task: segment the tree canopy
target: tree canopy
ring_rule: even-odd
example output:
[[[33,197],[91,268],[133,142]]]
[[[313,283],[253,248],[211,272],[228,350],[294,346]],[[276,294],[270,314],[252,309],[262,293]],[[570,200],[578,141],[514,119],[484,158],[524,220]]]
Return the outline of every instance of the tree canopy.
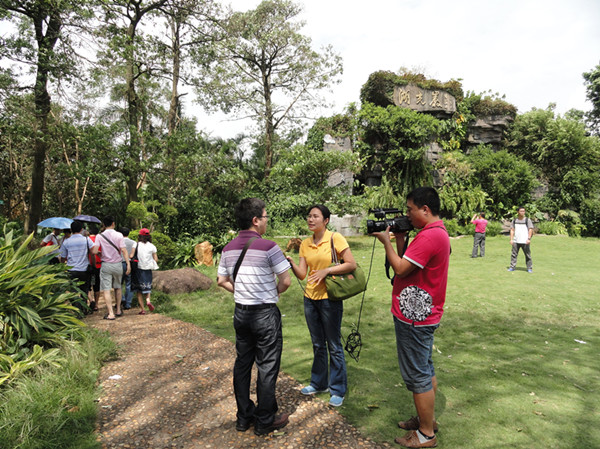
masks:
[[[219,108],[227,112],[239,111],[262,125],[265,151],[264,158],[265,176],[269,173],[273,165],[273,151],[277,131],[286,124],[291,126],[310,116],[310,110],[325,103],[319,97],[319,91],[337,82],[342,70],[341,58],[335,54],[331,46],[324,48],[321,53],[311,49],[311,39],[299,32],[304,24],[296,19],[301,10],[297,4],[287,0],[266,1],[259,4],[256,9],[244,13],[238,12],[231,13],[222,23],[223,38],[215,42],[215,58],[207,63],[198,82],[199,86],[198,93],[206,106]]]

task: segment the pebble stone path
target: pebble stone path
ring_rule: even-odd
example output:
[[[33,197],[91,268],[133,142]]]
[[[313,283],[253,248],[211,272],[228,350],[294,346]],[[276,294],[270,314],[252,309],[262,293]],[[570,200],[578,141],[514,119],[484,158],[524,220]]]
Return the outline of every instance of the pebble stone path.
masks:
[[[103,448],[167,448],[171,449],[280,448],[285,449],[310,448],[392,448],[388,443],[378,444],[362,436],[335,410],[327,405],[328,398],[304,397],[299,393],[300,383],[280,372],[277,387],[277,394],[281,412],[291,413],[289,424],[280,431],[261,437],[254,435],[252,428],[244,433],[235,430],[236,409],[232,383],[232,370],[236,348],[232,343],[192,324],[179,321],[156,313],[139,316],[136,309],[125,311],[123,316],[114,321],[103,320],[104,309],[85,318],[88,325],[109,332],[112,338],[120,347],[118,359],[106,363],[101,370],[99,380],[101,388],[97,434]],[[253,371],[253,383],[257,377]]]

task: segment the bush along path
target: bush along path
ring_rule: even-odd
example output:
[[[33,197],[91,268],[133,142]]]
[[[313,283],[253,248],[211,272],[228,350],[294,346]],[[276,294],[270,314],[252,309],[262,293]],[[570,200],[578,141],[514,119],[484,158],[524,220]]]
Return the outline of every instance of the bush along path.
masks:
[[[120,347],[120,358],[105,364],[100,373],[101,390],[97,428],[98,439],[104,448],[247,448],[390,448],[388,444],[378,444],[362,436],[335,410],[330,408],[325,399],[302,396],[299,391],[302,385],[281,372],[276,386],[280,412],[291,413],[289,423],[285,428],[265,436],[255,436],[252,428],[245,432],[235,430],[236,408],[232,382],[232,371],[235,355],[235,345],[194,325],[169,318],[156,313],[140,316],[135,309],[125,311],[123,316],[114,321],[103,320],[103,309],[86,318],[87,325],[109,332],[112,338]],[[256,378],[256,369],[253,370],[253,384]]]

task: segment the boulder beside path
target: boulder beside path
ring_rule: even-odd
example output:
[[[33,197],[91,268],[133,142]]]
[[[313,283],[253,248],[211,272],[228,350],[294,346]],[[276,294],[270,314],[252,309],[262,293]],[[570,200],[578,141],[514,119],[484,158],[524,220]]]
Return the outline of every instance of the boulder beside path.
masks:
[[[193,268],[177,269],[153,272],[153,278],[152,289],[160,291],[169,294],[189,293],[200,290],[206,290],[210,288],[213,282],[210,278]]]

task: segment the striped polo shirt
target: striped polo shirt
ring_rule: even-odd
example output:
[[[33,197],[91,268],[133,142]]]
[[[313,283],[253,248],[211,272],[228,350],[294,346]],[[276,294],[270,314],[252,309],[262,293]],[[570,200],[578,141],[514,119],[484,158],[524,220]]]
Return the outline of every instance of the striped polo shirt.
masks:
[[[251,245],[247,251],[237,274],[234,289],[234,299],[236,303],[247,305],[256,305],[264,303],[278,303],[276,276],[290,269],[289,263],[275,242],[262,238],[256,231],[244,230],[237,237],[224,247],[218,269],[218,276],[229,277],[233,282],[233,272],[236,264],[247,241],[253,237],[258,237]]]
[[[83,236],[79,232],[64,241],[60,249],[60,255],[62,258],[67,260],[67,265],[71,266],[70,271],[86,271],[89,262],[88,255],[93,244],[92,240]]]

